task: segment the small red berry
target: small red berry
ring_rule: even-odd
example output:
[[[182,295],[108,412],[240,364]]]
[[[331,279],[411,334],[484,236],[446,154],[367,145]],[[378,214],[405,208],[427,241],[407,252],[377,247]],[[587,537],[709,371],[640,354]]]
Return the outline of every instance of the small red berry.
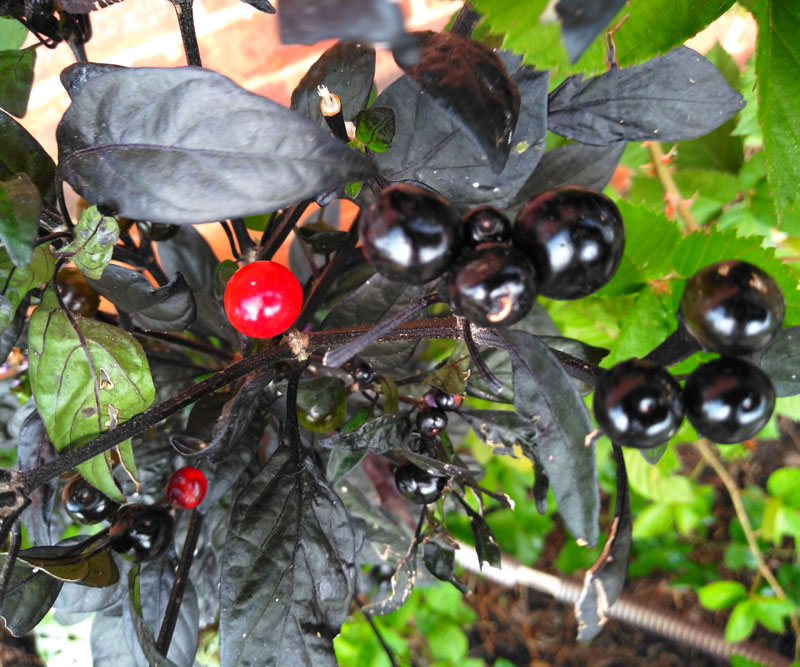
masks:
[[[224,306],[227,317],[234,328],[244,335],[255,338],[269,338],[284,332],[294,323],[301,309],[303,297],[302,288],[298,280],[290,270],[280,264],[270,261],[258,261],[246,265],[235,272],[226,285],[224,297]]]
[[[205,496],[207,489],[207,481],[203,472],[196,468],[189,466],[185,466],[175,471],[170,477],[167,483],[166,494],[168,503],[178,509],[192,509],[201,503]]]

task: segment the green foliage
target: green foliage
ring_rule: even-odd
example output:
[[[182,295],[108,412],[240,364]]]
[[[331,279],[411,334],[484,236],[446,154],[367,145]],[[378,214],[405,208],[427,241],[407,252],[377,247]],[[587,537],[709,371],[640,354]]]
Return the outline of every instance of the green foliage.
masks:
[[[100,279],[106,266],[110,263],[114,247],[119,235],[119,228],[116,221],[113,217],[101,215],[96,206],[92,206],[83,211],[75,227],[74,232],[75,239],[64,247],[58,252],[58,256],[70,258],[87,278]]]
[[[7,50],[18,49],[23,43],[27,34],[26,28],[19,22],[12,18],[3,16],[5,17],[0,17],[0,50],[4,51]]]
[[[25,115],[33,82],[34,68],[36,57],[36,45],[20,50],[0,50],[0,107],[17,117],[21,117]]]
[[[0,296],[0,330],[4,330],[9,325],[18,307],[30,289],[49,280],[52,276],[54,267],[53,259],[49,252],[40,246],[34,250],[31,261],[27,266],[21,267],[13,266],[7,248],[0,248],[0,280],[4,286],[3,292]]]
[[[41,199],[37,187],[25,173],[19,173],[8,180],[0,183],[0,239],[17,267],[23,267],[31,262],[41,209]]]

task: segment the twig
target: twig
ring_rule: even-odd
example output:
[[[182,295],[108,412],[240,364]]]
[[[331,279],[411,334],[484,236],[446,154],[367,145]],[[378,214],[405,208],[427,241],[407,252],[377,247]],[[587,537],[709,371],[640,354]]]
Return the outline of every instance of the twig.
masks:
[[[239,256],[239,251],[236,246],[233,235],[227,221],[219,221],[219,223],[226,235],[232,255],[235,258]]]
[[[653,141],[647,143],[648,152],[651,158],[655,173],[663,189],[668,200],[675,205],[678,214],[685,224],[689,231],[696,231],[699,227],[682,195],[679,190],[669,170],[662,160],[664,155],[659,144]]]
[[[193,510],[181,554],[178,568],[176,572],[167,607],[156,644],[157,651],[163,656],[167,655],[178,617],[193,558],[203,521],[203,516],[198,510]]]
[[[185,53],[188,65],[193,66],[201,67],[202,65],[193,18],[193,0],[170,0],[175,8],[176,13],[178,20]]]
[[[364,616],[380,643],[390,663],[391,667],[397,667],[393,652],[390,646],[386,642],[373,619],[371,614],[362,608],[361,610]]]
[[[758,571],[774,590],[778,598],[783,600],[787,599],[786,593],[766,563],[760,550],[737,485],[711,449],[707,440],[701,439],[694,444],[703,458],[719,476],[730,496],[736,515],[739,520],[750,551],[756,563]],[[789,617],[795,635],[796,645],[796,653],[800,648],[800,624],[796,611]]]

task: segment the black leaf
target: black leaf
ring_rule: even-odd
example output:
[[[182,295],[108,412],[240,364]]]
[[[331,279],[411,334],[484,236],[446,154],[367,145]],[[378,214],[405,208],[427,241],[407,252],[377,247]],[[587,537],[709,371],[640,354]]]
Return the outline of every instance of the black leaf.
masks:
[[[28,322],[27,312],[30,301],[30,296],[26,296],[20,303],[10,324],[4,329],[0,335],[0,359],[6,359],[14,346],[26,347],[26,345],[21,343],[18,346],[21,337],[26,330]],[[27,332],[25,336],[27,339]]]
[[[233,348],[238,347],[240,340],[240,334],[232,327],[225,314],[222,304],[209,293],[193,291],[197,312],[197,320],[192,327],[192,331],[201,335],[215,336],[226,342]]]
[[[539,434],[537,441],[538,454],[554,492],[559,511],[569,529],[579,541],[592,545],[596,544],[598,535],[599,495],[597,480],[594,442],[586,444],[586,437],[593,429],[586,407],[570,378],[545,344],[529,333],[509,330],[505,335],[510,344],[509,349],[513,371],[514,405],[517,413],[535,426]]]
[[[129,592],[127,603],[123,603],[123,618],[125,622],[125,635],[129,648],[140,664],[153,664],[159,657],[162,665],[174,664],[178,667],[189,667],[193,666],[198,644],[199,614],[198,600],[191,580],[187,582],[175,628],[167,655],[168,662],[156,653],[154,636],[158,633],[167,608],[175,576],[175,563],[168,557],[136,565],[128,576]]]
[[[511,148],[505,168],[498,175],[489,167],[485,153],[451,115],[408,77],[401,77],[380,94],[375,104],[394,108],[396,116],[396,131],[392,146],[386,151],[375,156],[380,171],[390,181],[410,180],[426,184],[454,203],[467,207],[487,204],[505,208],[533,173],[542,157],[546,132],[546,118],[548,74],[526,67],[517,71],[512,78],[518,88],[521,100],[520,114],[511,141]]]
[[[295,228],[295,234],[304,242],[310,245],[314,252],[320,254],[329,254],[339,249],[349,237],[348,232],[339,230],[331,226],[324,222],[311,222]]]
[[[462,500],[462,505],[468,516],[470,521],[470,525],[475,542],[475,549],[479,560],[480,568],[484,562],[494,567],[501,567],[501,552],[494,536],[484,517],[469,506],[466,502]]]
[[[121,604],[116,607],[108,610],[103,613],[98,613],[93,620],[90,641],[93,667],[139,667],[123,639],[123,619],[121,613]]]
[[[126,217],[154,222],[185,224],[265,213],[369,175],[374,171],[369,160],[297,113],[243,89],[222,75],[200,68],[130,68],[111,71],[85,82],[57,128],[61,175],[87,200],[103,205]]]
[[[260,11],[268,14],[272,14],[276,13],[275,7],[267,0],[242,0],[242,1]]]
[[[292,94],[291,108],[320,123],[325,123],[320,110],[320,97],[317,91],[318,86],[325,85],[332,94],[337,95],[342,105],[342,113],[345,120],[353,120],[358,112],[366,107],[373,84],[375,69],[375,49],[367,44],[339,41],[324,52],[299,82]]]
[[[392,281],[379,274],[375,274],[347,298],[339,302],[329,313],[323,323],[323,329],[333,329],[362,324],[374,324],[388,316],[403,309],[412,301],[426,294],[430,290],[424,286],[407,285],[403,283]],[[374,343],[358,354],[376,370],[400,368],[410,357],[416,345],[416,341],[402,341],[398,343]]]
[[[639,451],[642,456],[650,465],[654,465],[660,461],[668,447],[668,443],[664,443],[664,444],[646,449],[640,449]]]
[[[492,410],[459,410],[459,415],[466,420],[484,444],[492,448],[494,453],[515,456],[513,446],[518,445],[527,453],[534,451],[537,434],[537,428],[512,411]]]
[[[63,583],[44,572],[17,560],[13,567],[6,595],[0,607],[0,613],[9,631],[16,636],[21,636],[31,631],[45,616],[58,596]]]
[[[581,144],[574,144],[558,147],[545,153],[534,172],[521,187],[509,206],[515,212],[526,202],[537,194],[562,186],[573,185],[584,187],[602,192],[611,179],[626,145],[625,141],[606,147],[598,147]]]
[[[520,93],[500,58],[484,44],[465,36],[451,32],[427,32],[419,35],[420,45],[418,61],[411,67],[404,67],[407,75],[421,86],[422,90],[447,112],[478,144],[487,157],[493,173],[500,173],[506,164],[520,108]]]
[[[585,577],[582,591],[575,608],[575,613],[578,624],[578,641],[589,641],[599,633],[607,620],[608,609],[618,598],[625,581],[632,538],[632,524],[628,488],[628,480],[622,451],[618,447],[614,447],[614,453],[617,466],[617,493],[614,518],[606,542],[598,559],[589,569]]]
[[[59,0],[59,7],[65,11],[74,14],[86,14],[92,11],[110,6],[123,0],[63,0]]]
[[[355,558],[360,544],[343,504],[317,470],[311,459],[284,446],[279,447],[266,464],[237,497],[231,513],[231,523],[225,546],[220,593],[220,665],[336,665],[332,642],[347,614],[355,591],[356,575]]]
[[[453,550],[445,547],[431,540],[425,542],[423,554],[424,563],[429,572],[438,579],[452,583],[462,594],[466,594],[469,589],[458,581],[455,577],[454,571],[455,555]]]
[[[52,159],[37,141],[27,131],[24,127],[8,114],[0,110],[0,181],[4,181],[21,172],[26,173],[37,187],[42,198],[51,205],[55,205],[55,165]]]
[[[111,64],[83,62],[77,62],[65,68],[60,75],[60,81],[62,85],[66,90],[71,99],[75,99],[75,97],[80,91],[85,83],[97,77],[109,72],[117,70],[122,68],[122,66]]]
[[[394,42],[403,35],[403,19],[399,5],[389,0],[283,0],[278,14],[280,39],[285,44],[313,44],[326,39],[342,39],[373,42]]]
[[[130,315],[134,324],[146,331],[173,332],[186,330],[196,319],[196,308],[191,289],[182,275],[178,271],[168,285],[158,288],[153,288],[148,279],[137,271],[111,264],[106,267],[100,280],[87,279],[98,293],[107,298],[119,309]]]
[[[127,581],[123,571],[117,583],[111,586],[103,587],[88,587],[74,583],[65,582],[58,597],[53,606],[54,610],[58,611],[61,618],[66,614],[84,614],[109,608],[124,600],[127,594]],[[121,570],[129,566],[128,562],[121,558],[116,561]]]
[[[18,438],[18,464],[21,470],[32,470],[47,462],[57,459],[56,452],[48,436],[43,422],[37,411],[27,417],[21,426]],[[23,512],[23,522],[34,544],[38,546],[52,544],[51,521],[58,480],[55,478],[35,489],[30,495],[31,503]]]
[[[167,275],[174,276],[178,273],[182,274],[194,293],[203,292],[213,295],[213,288],[214,274],[219,263],[217,258],[204,236],[191,226],[182,226],[170,240],[157,243],[159,260]]]
[[[582,76],[570,77],[550,94],[548,108],[548,130],[582,143],[599,146],[607,146],[620,141],[677,141],[697,138],[716,128],[743,108],[744,101],[741,95],[730,87],[724,77],[711,62],[691,49],[681,46],[662,56],[654,58],[640,65],[621,69],[613,69],[607,73],[584,81]]]
[[[769,377],[773,384],[777,398],[800,394],[800,349],[797,344],[797,340],[800,339],[800,325],[780,330],[768,347],[750,357],[750,361],[760,367]]]
[[[555,8],[561,22],[563,40],[571,61],[576,62],[591,43],[625,4],[625,0],[559,0]]]
[[[549,480],[543,466],[537,457],[533,457],[534,477],[535,475],[533,491],[535,506],[540,515],[544,515],[547,510],[547,504],[549,485]]]
[[[552,349],[560,351],[596,365],[609,354],[609,350],[589,345],[575,339],[558,336],[539,336],[540,340]],[[580,394],[585,396],[593,392],[594,388],[593,384],[572,378],[572,380]]]
[[[354,430],[335,434],[319,441],[319,445],[323,448],[351,452],[370,450],[380,454],[384,454],[393,449],[402,449],[406,443],[410,430],[409,411],[403,411],[380,416],[369,420]]]

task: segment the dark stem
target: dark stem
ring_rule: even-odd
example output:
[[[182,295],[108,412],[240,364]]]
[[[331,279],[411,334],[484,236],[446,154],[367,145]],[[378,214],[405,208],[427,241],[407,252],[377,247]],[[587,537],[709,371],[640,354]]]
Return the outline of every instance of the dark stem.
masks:
[[[605,372],[605,370],[589,362],[556,349],[552,347],[548,347],[564,368],[567,374],[573,378],[594,386]]]
[[[257,259],[262,260],[270,260],[274,255],[295,226],[306,209],[314,200],[308,199],[302,201],[283,211],[273,224],[270,227],[269,237],[262,244],[257,254]]]
[[[200,67],[202,66],[193,17],[193,0],[170,0],[175,8],[188,65]]]
[[[683,324],[679,324],[678,328],[671,334],[660,344],[644,357],[644,359],[662,367],[668,367],[676,364],[682,361],[701,349],[698,343],[689,333]]]
[[[299,314],[294,326],[301,330],[308,324],[343,268],[349,255],[355,247],[358,240],[357,225],[355,221],[349,230],[348,235],[343,244],[337,251],[332,260],[328,262],[319,278],[315,283]]]
[[[172,334],[147,331],[141,331],[137,329],[131,332],[138,336],[147,337],[162,341],[165,343],[180,347],[194,350],[216,358],[226,363],[231,361],[231,355],[222,350],[202,341],[197,341]]]
[[[489,389],[496,394],[502,390],[503,386],[495,375],[488,367],[481,356],[472,334],[472,324],[465,318],[461,318],[464,342],[465,342],[472,361],[482,379]]]
[[[288,432],[289,437],[289,441],[292,447],[293,455],[299,467],[301,452],[301,438],[297,413],[297,396],[300,378],[310,363],[306,361],[300,364],[294,368],[291,374],[287,385],[286,402],[286,415],[287,415],[285,428]]]
[[[157,640],[156,647],[160,654],[166,658],[171,641],[177,621],[193,558],[203,521],[203,515],[195,509],[192,512],[178,567],[175,576],[168,603]]]
[[[9,549],[4,560],[2,569],[0,572],[0,606],[3,603],[13,571],[21,545],[21,527],[18,522],[14,522]]]
[[[437,291],[418,298],[414,300],[401,310],[378,323],[369,331],[350,343],[326,353],[323,358],[323,366],[338,367],[361,352],[369,345],[373,343],[394,329],[399,325],[412,319],[432,304],[442,300]]]
[[[473,10],[470,2],[466,2],[459,11],[449,32],[457,33],[469,37],[472,33],[478,21],[482,17],[479,13]]]
[[[249,233],[246,225],[244,219],[240,218],[233,218],[230,221],[240,249],[241,254],[256,246]]]
[[[41,237],[36,240],[36,246],[40,245],[54,241],[58,239],[67,238],[72,238],[72,232],[53,232]]]
[[[331,116],[322,114],[330,130],[335,137],[346,143],[350,141],[347,132],[343,115],[341,111]]]
[[[390,646],[386,642],[374,621],[371,614],[362,608],[362,612],[364,616],[371,628],[381,645],[390,663],[391,667],[397,667],[397,664],[394,658],[394,654]]]
[[[226,221],[220,221],[219,224],[223,229],[226,235],[231,251],[233,257],[235,258],[239,256],[239,251],[236,246],[233,235],[229,226]]]

